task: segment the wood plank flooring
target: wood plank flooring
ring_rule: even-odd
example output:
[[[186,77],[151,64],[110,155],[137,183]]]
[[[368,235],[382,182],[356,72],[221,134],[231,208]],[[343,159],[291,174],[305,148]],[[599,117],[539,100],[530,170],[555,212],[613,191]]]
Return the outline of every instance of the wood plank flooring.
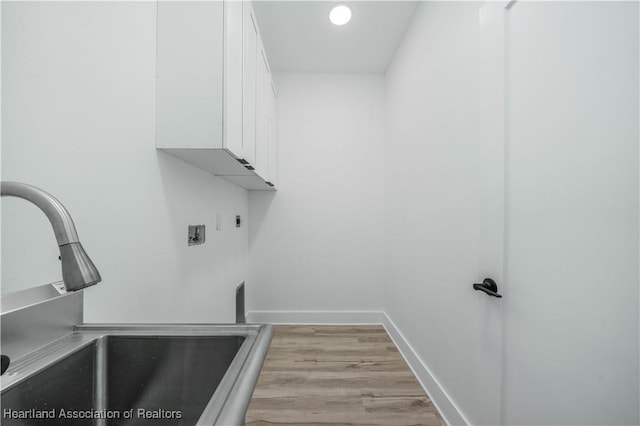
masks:
[[[273,339],[246,416],[247,426],[270,425],[295,425],[440,426],[445,424],[382,326],[275,326]]]

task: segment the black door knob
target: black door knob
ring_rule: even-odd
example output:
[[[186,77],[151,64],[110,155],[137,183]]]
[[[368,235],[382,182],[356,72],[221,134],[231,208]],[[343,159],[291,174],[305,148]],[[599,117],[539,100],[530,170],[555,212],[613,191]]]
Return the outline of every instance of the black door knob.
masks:
[[[477,283],[473,284],[473,289],[481,291],[489,295],[495,297],[500,298],[503,296],[498,293],[498,289],[497,285],[493,279],[489,278],[485,278],[481,284]]]

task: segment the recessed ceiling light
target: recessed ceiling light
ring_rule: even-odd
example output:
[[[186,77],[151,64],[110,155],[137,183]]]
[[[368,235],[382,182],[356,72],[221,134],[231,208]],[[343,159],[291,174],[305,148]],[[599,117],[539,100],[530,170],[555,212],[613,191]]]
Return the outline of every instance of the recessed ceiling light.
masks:
[[[334,6],[330,12],[329,17],[330,20],[333,24],[338,26],[346,24],[351,18],[351,11],[349,7],[340,3],[339,5]]]

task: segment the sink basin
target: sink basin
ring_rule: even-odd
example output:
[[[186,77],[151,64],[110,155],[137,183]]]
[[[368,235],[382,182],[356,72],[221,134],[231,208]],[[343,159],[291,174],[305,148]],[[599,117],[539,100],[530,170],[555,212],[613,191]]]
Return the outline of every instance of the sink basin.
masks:
[[[228,326],[188,325],[180,326],[79,326],[73,334],[14,362],[11,369],[2,377],[2,425],[8,425],[183,425],[244,424],[244,416],[271,338],[271,327],[246,325]]]

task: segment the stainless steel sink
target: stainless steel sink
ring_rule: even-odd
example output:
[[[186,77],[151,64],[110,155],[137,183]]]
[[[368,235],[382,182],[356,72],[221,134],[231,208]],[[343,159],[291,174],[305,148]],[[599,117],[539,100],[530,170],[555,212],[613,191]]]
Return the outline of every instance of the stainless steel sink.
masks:
[[[10,369],[2,378],[2,425],[215,425],[241,425],[271,339],[272,329],[267,325],[159,325],[137,326],[82,325],[70,335],[13,362]]]
[[[83,317],[83,289],[102,281],[99,272],[80,244],[73,220],[63,205],[49,193],[30,185],[14,182],[1,182],[0,195],[19,197],[31,202],[41,209],[50,221],[60,250],[63,276],[62,290],[54,283],[55,293],[49,284],[2,295],[0,305],[3,374],[0,380],[3,425],[215,425],[242,425],[248,405],[271,339],[272,329],[267,325],[79,325]],[[11,357],[12,361],[5,372],[5,366]]]

